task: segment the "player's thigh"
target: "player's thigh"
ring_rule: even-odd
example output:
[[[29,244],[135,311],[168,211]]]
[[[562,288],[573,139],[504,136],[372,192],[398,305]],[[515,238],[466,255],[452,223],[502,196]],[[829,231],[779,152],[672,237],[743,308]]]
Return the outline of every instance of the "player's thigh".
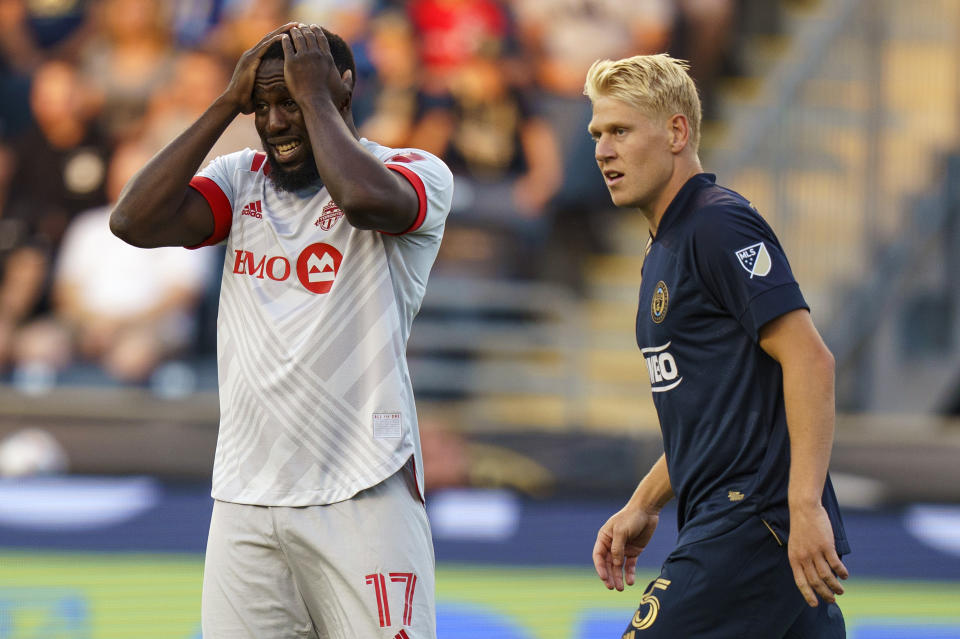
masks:
[[[280,639],[316,638],[316,634],[302,599],[297,591],[291,572],[277,543],[269,508],[215,501],[206,551],[202,598],[202,632],[204,639],[259,639],[265,637]]]
[[[806,606],[797,619],[787,632],[783,639],[845,639],[846,635],[844,618],[840,609],[836,603],[829,604],[820,599],[817,607]]]
[[[382,637],[386,639],[435,639],[434,558],[429,525],[423,505],[401,471],[380,484],[344,502],[325,506],[289,510],[283,540],[301,592],[322,638],[355,639],[359,637]]]
[[[648,639],[686,637],[704,639],[781,638],[802,609],[803,600],[793,583],[785,550],[758,518],[751,518],[736,528],[714,538],[685,545],[674,550],[664,563],[660,577],[647,586],[640,600],[639,606],[623,636],[629,639]]]

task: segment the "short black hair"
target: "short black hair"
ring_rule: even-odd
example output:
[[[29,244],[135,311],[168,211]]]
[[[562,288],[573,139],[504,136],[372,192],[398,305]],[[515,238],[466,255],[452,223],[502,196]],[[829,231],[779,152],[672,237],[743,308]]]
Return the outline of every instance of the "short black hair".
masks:
[[[345,71],[349,69],[355,83],[357,79],[356,74],[356,67],[351,48],[340,36],[331,32],[322,26],[321,30],[324,34],[328,42],[335,65],[341,77]],[[261,60],[274,59],[284,60],[284,53],[281,42],[277,41],[270,46],[264,53]]]

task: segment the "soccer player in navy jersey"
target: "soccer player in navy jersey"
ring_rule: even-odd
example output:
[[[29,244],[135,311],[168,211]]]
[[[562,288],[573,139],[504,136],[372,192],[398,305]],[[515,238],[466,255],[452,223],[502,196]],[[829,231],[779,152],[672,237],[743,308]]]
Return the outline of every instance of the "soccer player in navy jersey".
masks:
[[[849,573],[840,558],[849,550],[828,470],[834,427],[834,359],[818,333],[777,237],[756,210],[739,194],[716,184],[714,175],[704,173],[697,154],[701,114],[698,93],[685,64],[664,54],[598,61],[589,69],[584,92],[594,105],[589,131],[596,143],[595,158],[616,207],[637,208],[649,222],[650,238],[643,268],[636,325],[637,341],[647,365],[666,451],[640,483],[627,504],[601,527],[592,553],[596,571],[609,590],[634,584],[636,561],[654,532],[663,505],[677,497],[679,542],[640,599],[639,607],[622,638],[684,638],[833,639],[845,636],[844,621],[836,600]]]

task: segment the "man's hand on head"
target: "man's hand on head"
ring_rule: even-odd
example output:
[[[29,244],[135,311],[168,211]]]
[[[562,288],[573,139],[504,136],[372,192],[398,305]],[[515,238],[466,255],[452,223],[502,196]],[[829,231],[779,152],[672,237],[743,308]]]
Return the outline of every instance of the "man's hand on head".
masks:
[[[244,53],[240,58],[235,68],[231,79],[221,98],[227,100],[237,108],[241,113],[248,114],[253,112],[252,95],[257,71],[263,55],[271,45],[276,42],[296,24],[291,22],[284,25],[266,35],[256,44]]]
[[[292,97],[298,101],[305,100],[312,96],[323,96],[330,99],[338,111],[342,111],[349,103],[352,88],[339,73],[333,59],[329,44],[321,28],[316,25],[309,26],[301,24],[291,28],[288,33],[283,35],[281,40],[284,51],[284,74],[287,87]]]

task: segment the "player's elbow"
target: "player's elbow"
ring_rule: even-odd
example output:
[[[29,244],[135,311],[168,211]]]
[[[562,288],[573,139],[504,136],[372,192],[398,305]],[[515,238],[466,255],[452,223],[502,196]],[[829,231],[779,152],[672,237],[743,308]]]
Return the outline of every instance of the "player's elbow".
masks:
[[[369,230],[373,229],[390,233],[401,233],[407,230],[416,219],[420,204],[418,196],[403,179],[390,174],[391,181],[384,184],[364,186],[346,189],[334,198],[350,224],[355,228]]]
[[[118,203],[112,210],[109,220],[109,228],[114,235],[123,241],[134,246],[143,247],[145,246],[138,232],[138,226],[134,217],[127,209]]]
[[[411,227],[412,219],[408,220],[405,211],[399,210],[395,202],[378,201],[370,199],[358,199],[341,207],[348,222],[355,228],[365,230],[377,230],[392,233],[400,233]]]
[[[115,206],[111,212],[109,219],[109,228],[114,235],[125,242],[130,242],[131,235],[129,218],[121,208],[120,206]]]
[[[835,375],[836,360],[829,348],[822,341],[807,351],[804,368],[810,373],[816,374],[818,378],[833,379]]]
[[[829,371],[830,375],[834,374],[836,366],[836,360],[833,354],[828,347],[824,344],[820,350],[819,357],[821,365],[825,371]]]
[[[371,211],[370,209],[355,206],[351,207],[341,207],[349,224],[355,228],[363,230],[368,230],[377,229],[378,217],[375,211]]]

